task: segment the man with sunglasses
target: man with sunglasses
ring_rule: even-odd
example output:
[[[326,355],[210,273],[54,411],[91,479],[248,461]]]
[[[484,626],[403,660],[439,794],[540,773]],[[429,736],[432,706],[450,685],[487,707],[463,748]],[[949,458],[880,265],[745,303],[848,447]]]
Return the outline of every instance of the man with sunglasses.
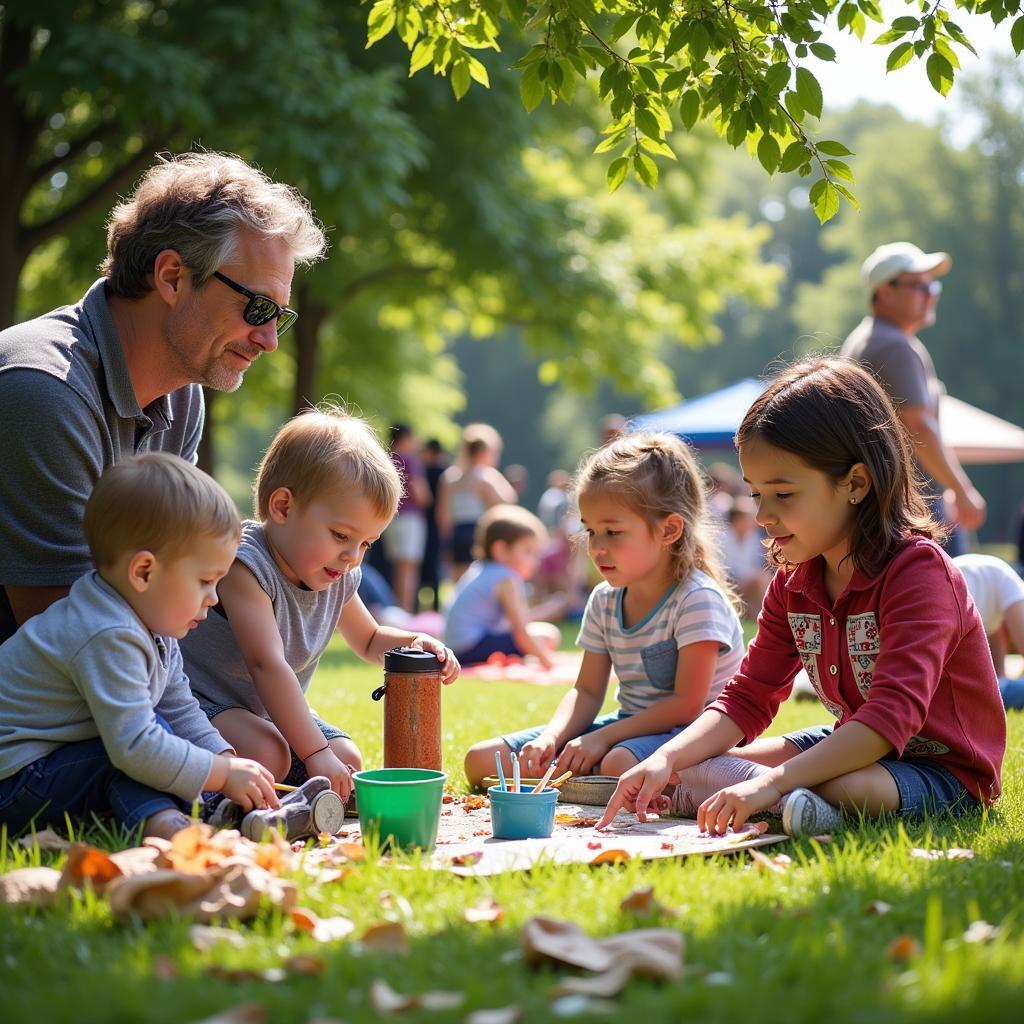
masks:
[[[943,252],[926,253],[910,242],[896,242],[880,246],[863,262],[862,273],[870,296],[871,312],[851,333],[841,348],[842,355],[864,362],[886,388],[913,440],[917,459],[925,475],[934,481],[933,490],[946,494],[948,502],[936,501],[935,511],[942,516],[946,506],[952,507],[951,524],[973,531],[985,521],[986,501],[972,485],[954,451],[942,442],[939,427],[939,399],[944,390],[927,350],[917,337],[917,331],[934,324],[942,283],[938,279],[951,269],[951,257]],[[966,551],[963,535],[956,529],[946,545],[952,555]]]
[[[100,277],[79,301],[0,332],[0,643],[27,619],[67,593],[72,582],[91,568],[82,530],[84,506],[99,475],[110,465],[142,450],[165,450],[195,462],[204,419],[202,386],[230,392],[240,386],[246,369],[260,356],[273,351],[298,314],[288,306],[294,267],[321,259],[327,243],[304,197],[239,159],[218,153],[192,153],[159,160],[142,176],[133,194],[114,208],[107,225],[107,254]]]

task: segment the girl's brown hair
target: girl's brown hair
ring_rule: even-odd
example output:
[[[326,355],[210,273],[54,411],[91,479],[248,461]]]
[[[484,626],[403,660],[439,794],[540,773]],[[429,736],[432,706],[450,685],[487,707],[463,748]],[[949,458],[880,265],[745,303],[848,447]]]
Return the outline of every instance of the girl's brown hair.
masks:
[[[684,519],[684,530],[670,550],[673,575],[676,580],[683,580],[695,569],[701,570],[713,579],[734,604],[738,606],[737,598],[720,564],[715,527],[709,510],[705,478],[690,448],[675,435],[655,433],[633,433],[617,438],[587,458],[578,470],[574,488],[577,499],[583,494],[598,492],[613,496],[647,521],[652,530],[670,514],[677,513]]]
[[[943,528],[930,514],[914,464],[912,442],[883,389],[869,373],[853,361],[838,357],[808,359],[785,368],[747,411],[734,440],[739,451],[755,437],[796,456],[837,484],[857,462],[866,465],[873,485],[856,509],[849,556],[856,568],[870,578],[878,575],[899,549],[913,534],[941,540]],[[786,562],[780,550],[773,545],[768,555],[777,566]]]

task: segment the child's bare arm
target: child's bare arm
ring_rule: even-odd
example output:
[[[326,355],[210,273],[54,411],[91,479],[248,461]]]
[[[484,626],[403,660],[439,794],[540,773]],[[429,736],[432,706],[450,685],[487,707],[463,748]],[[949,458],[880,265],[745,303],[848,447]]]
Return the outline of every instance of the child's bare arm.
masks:
[[[325,746],[324,737],[313,720],[299,681],[285,657],[283,646],[270,599],[251,572],[241,563],[236,561],[218,588],[219,596],[236,640],[259,697],[274,724],[298,756],[304,760]]]
[[[611,660],[607,654],[584,651],[582,664],[574,687],[565,694],[540,737],[524,746],[521,753],[528,771],[545,770],[552,757],[565,747],[567,738],[576,736],[594,721],[599,712],[606,693],[611,670]]]
[[[448,684],[455,681],[460,671],[460,665],[453,652],[440,641],[430,635],[379,625],[358,596],[354,595],[343,607],[338,623],[337,628],[353,651],[364,660],[379,665],[383,663],[385,652],[390,649],[405,646],[417,647],[434,653],[438,658],[443,683]]]
[[[495,588],[495,595],[502,610],[509,621],[512,634],[517,646],[522,653],[536,656],[545,668],[551,668],[554,663],[549,655],[529,632],[527,626],[530,620],[529,610],[521,593],[511,578],[506,578],[499,581]]]

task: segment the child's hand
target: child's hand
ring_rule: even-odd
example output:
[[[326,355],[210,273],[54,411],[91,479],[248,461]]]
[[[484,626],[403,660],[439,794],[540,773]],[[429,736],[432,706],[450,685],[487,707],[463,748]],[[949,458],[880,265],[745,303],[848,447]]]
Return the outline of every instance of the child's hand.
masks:
[[[566,743],[558,758],[561,771],[571,771],[577,775],[587,775],[598,764],[611,747],[609,743],[599,731],[580,736]]]
[[[441,663],[441,676],[443,685],[447,685],[455,681],[461,671],[461,667],[453,652],[440,641],[435,638],[425,634],[417,634],[409,644],[411,647],[433,652]]]
[[[304,762],[309,777],[323,776],[329,779],[332,788],[340,796],[342,800],[347,802],[353,787],[353,781],[349,768],[343,764],[331,748],[327,747],[307,758]]]
[[[731,824],[734,831],[739,831],[751,815],[765,810],[781,800],[782,793],[770,775],[762,775],[721,790],[709,797],[698,807],[696,817],[698,828],[713,835],[724,835]]]
[[[547,769],[556,754],[556,740],[554,736],[545,732],[535,739],[526,743],[521,749],[519,754],[521,766],[528,775],[534,774],[542,775]]]
[[[672,769],[663,756],[656,753],[622,775],[602,817],[596,827],[600,829],[607,827],[622,808],[635,812],[640,822],[646,822],[648,809],[667,810],[668,801],[662,795],[664,789],[672,780]]]
[[[279,800],[275,790],[273,776],[264,766],[254,760],[232,756],[227,758],[227,774],[221,790],[229,799],[238,804],[246,811],[265,808],[278,808]]]

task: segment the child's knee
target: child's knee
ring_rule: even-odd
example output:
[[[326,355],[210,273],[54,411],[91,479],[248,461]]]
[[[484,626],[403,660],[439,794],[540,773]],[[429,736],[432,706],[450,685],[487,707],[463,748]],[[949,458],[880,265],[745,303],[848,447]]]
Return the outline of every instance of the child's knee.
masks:
[[[494,746],[490,740],[472,747],[466,754],[464,760],[464,769],[467,779],[471,786],[480,786],[483,780],[491,771],[494,765]]]
[[[292,756],[290,747],[282,735],[275,729],[267,729],[252,738],[252,752],[246,752],[242,755],[250,757],[266,767],[278,782],[282,781],[289,773],[292,765]]]
[[[617,776],[621,775],[639,763],[639,759],[625,747],[617,746],[607,753],[600,763],[600,773],[606,775]]]
[[[361,752],[351,739],[343,737],[338,737],[330,741],[331,748],[342,763],[354,770],[362,770],[363,764]]]

